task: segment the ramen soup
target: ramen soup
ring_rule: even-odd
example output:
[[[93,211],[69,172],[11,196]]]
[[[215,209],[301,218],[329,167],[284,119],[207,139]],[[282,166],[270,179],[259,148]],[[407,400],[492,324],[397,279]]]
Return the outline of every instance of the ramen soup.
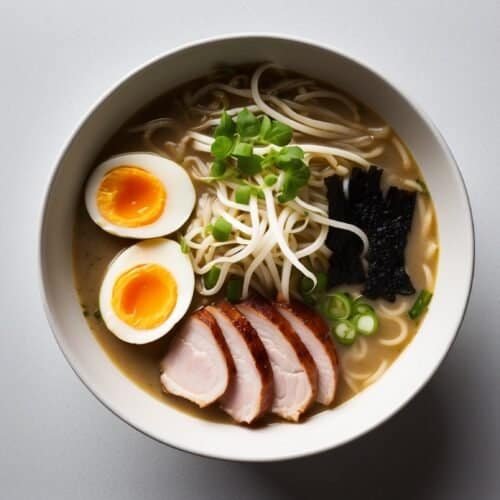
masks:
[[[74,273],[83,313],[95,337],[115,365],[136,384],[156,398],[180,410],[223,422],[252,423],[265,415],[295,421],[318,411],[331,411],[378,380],[417,333],[430,303],[435,282],[439,247],[436,218],[431,196],[419,167],[400,137],[380,116],[342,90],[271,64],[217,69],[212,74],[169,91],[136,114],[118,130],[95,159],[76,217],[74,236]]]

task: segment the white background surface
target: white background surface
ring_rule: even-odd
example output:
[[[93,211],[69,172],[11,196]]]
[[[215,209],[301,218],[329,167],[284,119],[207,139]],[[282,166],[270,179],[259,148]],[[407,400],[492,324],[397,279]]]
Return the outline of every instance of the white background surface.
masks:
[[[0,292],[0,499],[256,499],[328,497],[342,499],[495,499],[500,497],[500,266],[499,262],[500,236],[498,213],[500,174],[498,147],[500,136],[500,2],[494,1],[357,2],[262,0],[158,1],[25,2],[0,0],[0,213],[2,278]],[[475,218],[477,247],[476,278],[468,311],[458,339],[446,361],[427,387],[407,407],[378,430],[334,452],[292,462],[254,465],[218,462],[189,455],[158,444],[136,432],[107,411],[80,383],[57,348],[46,322],[39,297],[37,267],[37,228],[45,185],[62,147],[88,108],[119,79],[145,61],[181,43],[206,36],[235,31],[274,31],[296,34],[336,46],[373,66],[408,93],[427,111],[445,136],[462,170],[470,194]]]

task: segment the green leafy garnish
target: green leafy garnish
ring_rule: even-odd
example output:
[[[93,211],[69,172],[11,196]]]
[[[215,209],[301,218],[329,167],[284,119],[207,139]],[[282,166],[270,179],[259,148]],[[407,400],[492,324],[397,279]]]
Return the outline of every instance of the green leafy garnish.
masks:
[[[236,128],[239,135],[241,139],[256,137],[259,133],[261,126],[259,121],[252,112],[245,108],[238,114],[236,124]]]
[[[252,176],[260,173],[262,169],[261,164],[261,157],[257,155],[253,155],[246,157],[243,156],[238,158],[237,166],[239,171],[243,174],[247,176]]]
[[[222,160],[226,158],[231,154],[233,147],[233,141],[231,138],[224,136],[218,136],[214,141],[211,146],[211,151],[217,160]]]
[[[293,134],[292,128],[285,124],[265,116],[257,117],[245,107],[234,119],[224,111],[221,116],[220,123],[215,129],[215,138],[211,147],[211,151],[215,159],[210,169],[209,176],[206,181],[229,179],[237,183],[241,183],[245,177],[251,177],[263,172],[264,179],[262,186],[251,186],[250,190],[244,189],[235,196],[243,201],[238,203],[248,203],[251,195],[255,195],[260,199],[264,198],[262,187],[272,187],[277,183],[279,176],[279,170],[284,171],[282,187],[278,195],[278,200],[283,203],[295,199],[300,188],[306,185],[310,176],[309,168],[304,161],[304,151],[298,146],[294,145],[288,146]],[[271,144],[282,147],[272,149],[263,155],[255,154],[254,147],[259,144]]]
[[[226,172],[226,162],[223,160],[215,160],[212,165],[210,169],[209,176],[213,178],[219,178],[223,177]]]
[[[304,151],[298,146],[286,146],[281,149],[276,156],[276,164],[280,167],[285,167],[291,162],[295,160],[304,160]]]
[[[271,122],[270,118],[266,115],[264,115],[261,119],[260,129],[259,134],[260,138],[265,138],[271,128]]]
[[[265,135],[262,139],[267,142],[280,146],[284,146],[288,144],[292,139],[293,131],[291,127],[280,122],[273,120],[269,129]]]
[[[238,158],[243,157],[248,157],[252,156],[253,152],[253,147],[251,144],[243,142],[238,142],[234,147],[233,152],[232,150],[232,155]]]
[[[282,167],[285,173],[282,190],[278,197],[278,202],[283,203],[293,200],[297,195],[299,189],[307,184],[310,176],[310,171],[307,165],[301,160],[293,160],[288,163],[286,167]]]
[[[223,136],[231,138],[234,134],[236,130],[236,125],[230,115],[224,111],[221,116],[220,120],[220,124],[216,128],[214,134],[215,137]]]

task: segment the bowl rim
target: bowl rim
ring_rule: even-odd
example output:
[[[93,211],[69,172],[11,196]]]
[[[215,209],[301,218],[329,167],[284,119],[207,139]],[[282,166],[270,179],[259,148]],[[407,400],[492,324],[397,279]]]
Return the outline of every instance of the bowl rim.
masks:
[[[462,173],[450,148],[439,130],[424,110],[398,86],[362,60],[331,44],[316,41],[309,38],[284,33],[266,32],[231,32],[206,37],[181,44],[163,52],[136,66],[103,92],[94,103],[78,120],[77,125],[73,128],[57,156],[57,160],[48,173],[48,180],[45,185],[38,225],[37,249],[38,285],[46,317],[54,338],[60,350],[73,371],[84,385],[96,398],[99,402],[128,425],[150,438],[164,445],[199,456],[231,461],[266,462],[289,460],[318,454],[344,445],[361,437],[377,428],[390,419],[410,402],[427,384],[442,364],[456,339],[459,330],[463,322],[471,294],[475,270],[475,229],[470,200]],[[452,167],[451,173],[456,175],[465,210],[463,218],[467,220],[471,238],[470,261],[465,265],[468,274],[466,278],[467,290],[457,318],[456,327],[439,359],[426,378],[423,378],[414,390],[410,391],[387,411],[385,415],[357,433],[346,437],[334,445],[329,444],[310,450],[277,454],[272,458],[243,458],[220,453],[207,454],[190,447],[181,447],[159,438],[152,431],[132,422],[100,394],[99,389],[82,375],[78,370],[72,355],[63,348],[59,330],[54,319],[55,315],[49,304],[45,275],[44,252],[44,237],[47,225],[47,205],[61,164],[87,120],[91,116],[100,108],[102,104],[130,79],[148,68],[173,55],[190,49],[212,43],[257,38],[298,43],[336,54],[375,76],[397,94],[403,98],[417,115],[423,120],[442,149]]]

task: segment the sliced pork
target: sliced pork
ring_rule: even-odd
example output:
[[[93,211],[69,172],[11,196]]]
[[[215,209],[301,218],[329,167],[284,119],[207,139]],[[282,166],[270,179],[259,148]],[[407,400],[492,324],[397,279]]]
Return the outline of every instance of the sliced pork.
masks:
[[[270,409],[273,399],[273,377],[271,367],[267,353],[258,335],[244,315],[228,302],[224,301],[215,306],[207,306],[207,310],[216,320],[225,339],[235,364],[236,374],[228,389],[220,401],[221,407],[236,421],[242,423],[251,423]]]
[[[207,406],[220,398],[226,391],[230,382],[234,376],[235,368],[230,352],[224,338],[216,321],[210,313],[202,309],[193,313],[183,325],[170,344],[167,353],[161,363],[161,383],[165,391],[185,398],[195,403],[201,407]]]
[[[338,361],[336,351],[329,334],[329,330],[328,326],[322,318],[314,311],[298,301],[293,301],[289,303],[276,303],[275,305],[281,313],[288,321],[309,351],[315,363],[318,373],[318,391],[316,400],[322,404],[327,405],[331,404],[333,401],[338,380]]]
[[[237,305],[238,309],[245,315],[257,332],[266,349],[273,371],[275,393],[272,408],[272,412],[288,420],[297,421],[302,413],[306,410],[315,399],[317,392],[317,371],[311,355],[289,323],[271,303],[260,297],[253,297]]]

